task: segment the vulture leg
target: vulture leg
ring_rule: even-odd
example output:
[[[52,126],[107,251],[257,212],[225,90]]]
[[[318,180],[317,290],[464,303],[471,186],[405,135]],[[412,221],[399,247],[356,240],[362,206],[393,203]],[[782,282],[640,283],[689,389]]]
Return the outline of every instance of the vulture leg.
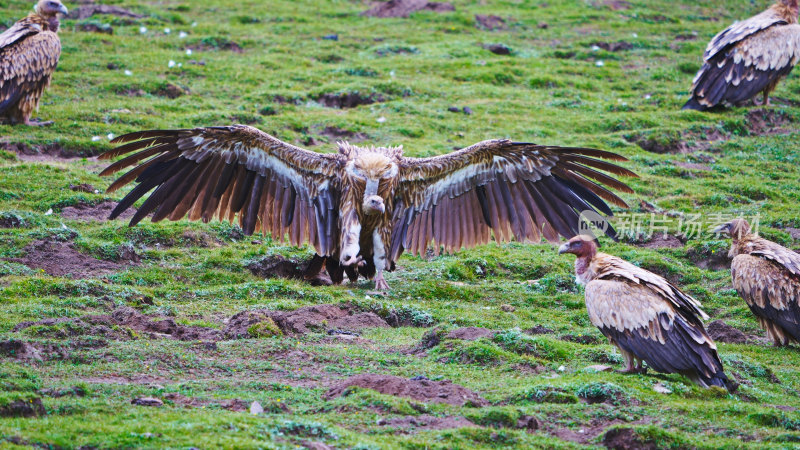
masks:
[[[388,284],[382,275],[386,265],[386,250],[379,231],[377,228],[373,231],[373,250],[374,254],[373,259],[376,270],[376,274],[374,278],[375,282],[375,289],[379,291],[385,291],[390,289]]]

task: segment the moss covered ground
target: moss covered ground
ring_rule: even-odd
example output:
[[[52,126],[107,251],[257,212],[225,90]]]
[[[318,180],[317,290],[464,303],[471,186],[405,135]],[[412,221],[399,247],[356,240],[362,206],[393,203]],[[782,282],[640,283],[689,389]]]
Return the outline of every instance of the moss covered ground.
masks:
[[[251,447],[426,448],[597,446],[610,426],[634,429],[624,436],[661,448],[790,447],[800,443],[800,355],[797,348],[773,349],[731,284],[724,260],[727,244],[706,230],[727,216],[758,217],[762,234],[792,248],[800,248],[800,152],[797,145],[800,111],[800,78],[792,75],[776,89],[772,107],[751,106],[708,113],[681,111],[706,43],[720,28],[766,8],[767,2],[717,1],[452,1],[454,12],[418,11],[405,18],[365,18],[366,2],[338,0],[186,1],[131,2],[105,2],[134,11],[140,18],[103,15],[63,21],[61,61],[37,115],[56,124],[40,128],[0,126],[0,210],[0,436],[0,446],[127,448]],[[93,157],[110,146],[109,137],[141,129],[248,123],[287,141],[320,151],[334,151],[337,138],[384,145],[401,144],[412,157],[440,154],[486,139],[503,137],[549,144],[591,146],[624,154],[641,179],[625,179],[637,193],[625,196],[631,210],[615,209],[621,221],[638,221],[643,225],[620,242],[602,241],[605,250],[663,275],[700,300],[713,320],[721,320],[750,337],[746,344],[718,343],[725,369],[742,383],[736,394],[700,389],[680,375],[627,375],[590,369],[594,365],[620,366],[621,357],[588,321],[580,288],[573,282],[571,257],[557,255],[553,245],[493,244],[447,256],[420,258],[404,256],[387,280],[394,290],[383,296],[372,294],[372,283],[326,287],[283,278],[265,280],[251,273],[247,265],[275,255],[302,260],[311,250],[278,245],[267,236],[244,237],[236,226],[217,223],[144,223],[129,229],[124,221],[82,220],[81,213],[125,193],[103,194],[111,179],[97,176],[104,164]],[[371,312],[403,326],[361,329],[358,336],[327,333],[325,324],[304,334],[283,334],[271,318],[249,328],[244,339],[181,340],[131,327],[66,320],[130,309],[184,327],[224,333],[230,316],[250,309],[287,310],[332,303],[356,312]],[[479,393],[486,405],[426,403],[358,388],[332,399],[324,394],[341,380],[361,372],[450,381]],[[82,262],[83,274],[54,276],[21,261],[45,247]],[[675,235],[699,220],[698,236],[659,249],[645,236],[651,224]],[[0,0],[0,26],[9,26],[31,8],[28,1]],[[498,333],[472,341],[446,338],[447,331],[463,327],[484,327]],[[496,31],[479,26],[475,15],[497,15],[504,21]],[[441,429],[424,424],[461,417],[475,425]],[[329,107],[341,95],[373,101],[350,108]],[[257,400],[265,412],[230,411],[234,399],[248,407]],[[162,407],[134,406],[133,398],[162,399]],[[440,343],[421,348],[424,334],[442,336]],[[485,47],[503,43],[511,53],[499,56]],[[58,319],[15,331],[19,323]]]

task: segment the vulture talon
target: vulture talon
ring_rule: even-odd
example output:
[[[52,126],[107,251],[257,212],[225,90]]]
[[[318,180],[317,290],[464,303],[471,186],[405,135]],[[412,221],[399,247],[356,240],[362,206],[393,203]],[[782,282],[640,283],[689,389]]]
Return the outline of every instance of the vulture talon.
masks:
[[[385,280],[382,274],[377,274],[374,279],[375,283],[375,289],[378,291],[388,291],[390,288],[388,284]]]
[[[725,374],[714,343],[704,329],[702,319],[708,318],[695,299],[681,291],[662,277],[614,256],[598,252],[595,240],[587,236],[576,236],[559,248],[559,253],[573,253],[578,257],[575,263],[576,280],[585,286],[585,301],[590,320],[620,351],[625,358],[626,368],[619,373],[647,373],[641,362],[658,372],[685,374],[702,387],[714,385],[733,391],[736,386]]]
[[[59,15],[67,14],[67,10],[59,0],[40,0],[35,7],[33,13],[18,21],[0,35],[0,123],[23,124],[29,126],[46,126],[54,123],[30,120],[31,115],[37,108],[42,94],[51,81],[51,77],[56,68],[61,52],[60,40],[57,34],[60,26]]]

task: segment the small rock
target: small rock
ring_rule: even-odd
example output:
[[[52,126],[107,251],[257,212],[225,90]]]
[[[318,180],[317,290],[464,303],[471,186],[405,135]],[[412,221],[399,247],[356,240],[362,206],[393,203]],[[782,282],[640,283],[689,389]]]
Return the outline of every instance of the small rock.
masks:
[[[163,406],[163,401],[159,399],[150,397],[144,397],[140,398],[132,399],[131,404],[139,406],[155,407],[159,407]]]
[[[261,404],[257,401],[253,401],[251,405],[249,410],[251,415],[257,415],[263,413],[264,413],[264,409]]]
[[[511,49],[507,46],[503,44],[490,44],[484,46],[485,49],[495,54],[500,55],[508,55],[511,53]]]
[[[584,368],[587,370],[597,372],[609,372],[613,370],[613,368],[609,366],[605,365],[591,365]]]
[[[463,113],[467,115],[471,115],[473,114],[473,110],[470,109],[472,108],[466,107],[463,108]]]
[[[653,386],[653,390],[658,393],[664,394],[668,394],[672,393],[672,391],[661,383],[657,383]]]
[[[502,304],[500,307],[501,310],[505,312],[513,312],[517,309],[513,306],[508,304]]]

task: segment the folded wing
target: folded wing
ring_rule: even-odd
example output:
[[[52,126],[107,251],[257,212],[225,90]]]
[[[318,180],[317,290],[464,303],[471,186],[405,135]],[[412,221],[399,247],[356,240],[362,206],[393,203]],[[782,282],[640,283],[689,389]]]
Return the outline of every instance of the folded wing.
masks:
[[[23,19],[0,35],[0,115],[22,102],[21,109],[30,111],[34,109],[44,90],[49,84],[52,75],[57,65],[61,50],[60,40],[55,32],[49,31],[43,31],[40,25]]]

